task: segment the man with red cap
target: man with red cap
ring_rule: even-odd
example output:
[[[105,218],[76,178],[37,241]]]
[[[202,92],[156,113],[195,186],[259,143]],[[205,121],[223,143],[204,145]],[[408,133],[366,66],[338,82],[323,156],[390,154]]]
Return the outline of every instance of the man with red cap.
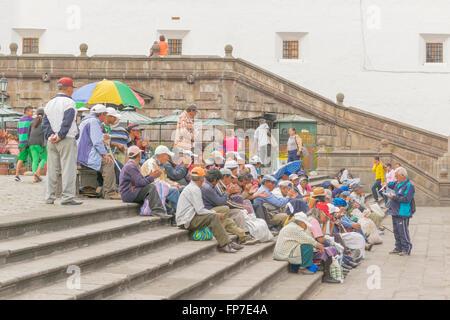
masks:
[[[79,133],[76,121],[76,105],[74,101],[71,97],[75,87],[72,78],[62,78],[57,81],[58,94],[48,102],[44,110],[44,114],[42,126],[45,140],[48,141],[47,146],[48,159],[47,166],[47,183],[45,199],[47,204],[53,204],[56,199],[56,190],[58,179],[58,175],[62,174],[62,205],[79,205],[83,203],[75,200],[76,188],[77,152],[77,145],[76,141]]]

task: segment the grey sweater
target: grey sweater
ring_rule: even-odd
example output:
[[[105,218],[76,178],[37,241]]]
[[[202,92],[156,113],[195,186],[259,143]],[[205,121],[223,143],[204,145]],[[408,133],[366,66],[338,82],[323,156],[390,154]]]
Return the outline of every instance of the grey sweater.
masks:
[[[42,126],[42,122],[35,128],[33,128],[31,124],[30,129],[28,145],[30,146],[33,145],[38,145],[42,147],[45,145],[44,135]]]

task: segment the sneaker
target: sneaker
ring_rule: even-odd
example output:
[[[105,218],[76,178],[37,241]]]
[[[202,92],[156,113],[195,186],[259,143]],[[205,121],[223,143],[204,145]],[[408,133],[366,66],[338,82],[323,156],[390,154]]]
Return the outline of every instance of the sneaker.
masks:
[[[121,200],[121,197],[119,193],[113,193],[115,194],[105,196],[105,199],[108,200]]]
[[[80,205],[84,202],[73,200],[66,202],[61,202],[61,205]]]
[[[259,240],[252,237],[250,237],[250,238],[243,242],[241,242],[241,244],[246,245],[254,245],[260,242]]]
[[[327,277],[323,276],[322,278],[322,282],[325,283],[341,283],[341,281],[335,279],[330,277]]]
[[[390,250],[389,254],[399,254],[402,252],[400,251],[399,251],[395,249],[391,251]]]
[[[239,244],[235,242],[231,242],[230,245],[233,249],[238,250],[240,250],[244,248],[244,246]]]
[[[234,249],[229,245],[231,244],[227,244],[227,245],[218,248],[219,251],[225,253],[235,253],[238,251]]]
[[[17,182],[23,182],[23,181],[19,176],[15,176],[14,180]]]

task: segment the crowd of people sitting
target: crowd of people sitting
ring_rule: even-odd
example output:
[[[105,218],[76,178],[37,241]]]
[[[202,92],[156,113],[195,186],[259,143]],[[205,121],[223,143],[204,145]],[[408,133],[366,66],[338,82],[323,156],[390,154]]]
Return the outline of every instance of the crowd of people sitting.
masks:
[[[294,172],[261,173],[265,163],[258,155],[253,155],[246,162],[245,157],[236,151],[221,152],[215,151],[206,156],[193,154],[192,150],[194,118],[197,112],[196,105],[190,105],[179,117],[173,151],[163,145],[157,146],[150,157],[145,151],[149,142],[142,139],[142,128],[137,124],[130,124],[126,129],[120,126],[120,114],[113,108],[107,108],[103,105],[94,105],[82,120],[78,128],[75,104],[70,97],[74,89],[73,79],[63,78],[58,81],[58,93],[44,108],[42,120],[42,139],[47,140],[48,159],[46,204],[54,204],[58,174],[62,175],[62,205],[80,205],[80,201],[75,200],[76,165],[96,171],[100,189],[105,199],[116,199],[141,205],[140,214],[158,216],[169,221],[172,226],[189,230],[193,235],[203,233],[199,238],[215,237],[220,252],[234,253],[249,245],[276,240],[273,259],[289,262],[289,272],[313,275],[318,269],[325,271],[321,281],[340,284],[346,275],[361,262],[373,245],[381,243],[382,219],[385,214],[377,204],[368,205],[359,178],[353,178],[346,169],[342,169],[333,180],[327,180],[317,186],[311,186],[308,174],[300,165],[301,144],[292,137],[292,161],[300,164]],[[411,250],[409,235],[403,221],[408,221],[414,211],[414,187],[409,180],[405,169],[399,166],[393,174],[389,171],[389,184],[383,181],[379,160],[375,159],[376,184],[378,193],[389,186],[394,192],[385,196],[394,203],[388,208],[393,216],[396,247],[391,253],[402,255],[409,254]],[[268,133],[261,121],[262,134],[258,141]]]
[[[324,181],[320,186],[310,187],[308,174],[300,168],[297,172],[277,178],[273,175],[261,175],[261,159],[255,154],[246,165],[238,152],[228,152],[225,157],[218,153],[212,153],[209,159],[200,159],[190,151],[175,149],[171,151],[163,145],[156,147],[153,157],[142,163],[142,150],[135,146],[128,148],[129,160],[121,171],[119,182],[121,199],[126,202],[134,202],[146,207],[150,215],[165,217],[175,226],[194,232],[208,228],[217,240],[219,252],[233,253],[245,246],[273,240],[277,236],[273,257],[277,260],[289,261],[289,272],[312,274],[318,269],[324,270],[323,282],[341,283],[342,279],[331,273],[333,261],[337,263],[344,276],[358,265],[373,245],[381,243],[383,211],[375,205],[374,211],[367,206],[359,179],[343,179],[338,174],[337,179]]]

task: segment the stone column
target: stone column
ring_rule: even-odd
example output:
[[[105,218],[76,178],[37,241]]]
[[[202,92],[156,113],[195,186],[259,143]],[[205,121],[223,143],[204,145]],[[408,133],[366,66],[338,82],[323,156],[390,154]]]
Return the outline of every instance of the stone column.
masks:
[[[316,153],[317,155],[317,166],[316,171],[319,175],[326,174],[328,173],[328,169],[330,165],[330,162],[329,155],[325,148],[325,143],[326,143],[324,138],[320,138],[318,141],[318,149]]]
[[[88,45],[85,43],[81,43],[79,49],[80,47],[80,57],[87,57]]]
[[[18,47],[17,43],[11,43],[9,47],[10,49],[10,55],[13,56],[17,56],[17,53]]]
[[[229,45],[226,45],[224,49],[225,51],[225,58],[235,58],[232,55],[233,48],[232,45],[228,44]]]

